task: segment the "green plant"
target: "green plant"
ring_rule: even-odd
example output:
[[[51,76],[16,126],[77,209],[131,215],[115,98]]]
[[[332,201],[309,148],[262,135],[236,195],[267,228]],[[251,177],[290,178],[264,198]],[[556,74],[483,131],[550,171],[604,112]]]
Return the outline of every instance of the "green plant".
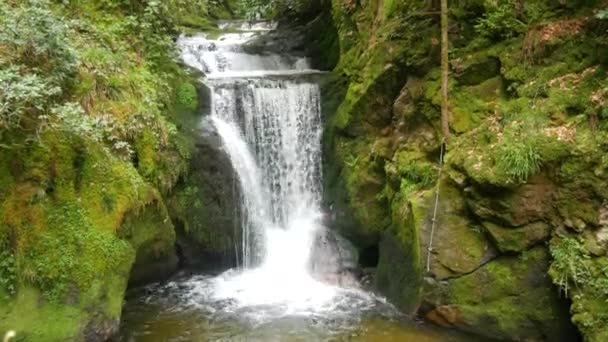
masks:
[[[596,13],[596,18],[603,20],[604,20],[608,19],[608,9],[604,9],[599,11]]]
[[[498,153],[496,161],[496,166],[514,182],[524,182],[530,176],[538,172],[542,164],[542,158],[536,145],[534,138],[525,137],[513,135],[505,135],[498,148]]]
[[[5,290],[8,295],[15,295],[17,288],[17,272],[15,258],[10,249],[8,245],[7,241],[0,241],[0,289]]]
[[[479,19],[475,27],[476,32],[487,38],[494,39],[508,39],[521,33],[526,29],[526,24],[516,17],[516,7],[513,0],[500,0],[498,1],[486,1],[486,11],[483,17]]]
[[[16,66],[4,66],[0,65],[0,130],[22,128],[23,120],[27,126],[36,127],[38,123],[38,117],[48,109],[50,100],[61,93],[61,89],[57,86],[53,85],[50,81],[36,74],[22,73],[20,68]]]
[[[190,83],[183,83],[178,86],[177,91],[177,100],[179,105],[188,110],[193,111],[198,107],[198,98],[196,89],[194,85]]]
[[[1,63],[12,63],[25,66],[31,72],[48,75],[51,79],[61,82],[72,76],[78,64],[78,59],[75,51],[69,41],[69,34],[71,30],[71,22],[59,17],[51,11],[49,2],[44,0],[29,0],[14,8],[10,8],[4,4],[0,5],[0,44],[3,48],[3,53],[0,59]]]
[[[550,251],[554,261],[551,267],[551,272],[555,283],[567,294],[569,289],[570,283],[578,287],[586,285],[591,280],[591,271],[587,263],[590,258],[590,254],[580,242],[575,239],[567,236],[556,243],[552,243],[550,247]]]

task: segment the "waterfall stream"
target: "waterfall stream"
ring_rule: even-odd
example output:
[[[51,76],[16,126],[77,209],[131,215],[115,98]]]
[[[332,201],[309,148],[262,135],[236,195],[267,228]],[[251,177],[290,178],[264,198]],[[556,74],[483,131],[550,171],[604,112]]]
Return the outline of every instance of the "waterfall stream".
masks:
[[[241,269],[224,275],[212,295],[221,299],[230,299],[243,306],[281,304],[286,312],[319,310],[333,303],[332,299],[343,290],[332,284],[324,284],[311,276],[311,253],[317,234],[322,233],[321,190],[321,140],[322,130],[319,86],[307,77],[320,71],[311,69],[307,59],[275,54],[251,54],[244,51],[243,45],[260,34],[275,27],[272,23],[259,23],[254,25],[243,24],[238,27],[247,31],[223,35],[212,41],[203,36],[183,37],[178,41],[185,62],[205,73],[204,83],[211,91],[211,120],[222,140],[224,149],[229,156],[240,183],[243,213],[241,250],[243,263]]]
[[[359,288],[356,281],[336,281],[342,263],[346,259],[343,246],[327,247],[328,241],[340,241],[340,237],[327,238],[328,230],[323,226],[321,153],[322,127],[319,86],[314,80],[320,71],[311,69],[307,58],[267,53],[249,53],[244,47],[250,40],[277,28],[273,23],[224,22],[219,25],[230,32],[211,40],[203,34],[179,38],[178,43],[184,63],[205,73],[202,81],[210,91],[210,117],[202,124],[211,124],[221,139],[223,149],[229,157],[240,186],[240,220],[242,236],[236,249],[240,266],[218,275],[194,275],[147,287],[142,295],[126,304],[123,320],[124,339],[130,341],[205,341],[210,340],[235,341],[286,341],[364,340],[441,341],[446,335],[407,321],[385,300]],[[450,336],[448,340],[461,341],[459,337]]]

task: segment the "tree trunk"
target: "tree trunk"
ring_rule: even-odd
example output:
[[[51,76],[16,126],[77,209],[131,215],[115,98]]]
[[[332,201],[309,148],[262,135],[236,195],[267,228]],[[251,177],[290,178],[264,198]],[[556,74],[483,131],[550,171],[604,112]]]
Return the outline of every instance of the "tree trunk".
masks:
[[[448,76],[449,72],[448,55],[448,0],[441,0],[441,96],[441,122],[443,138],[446,143],[449,138],[449,120],[448,97]]]

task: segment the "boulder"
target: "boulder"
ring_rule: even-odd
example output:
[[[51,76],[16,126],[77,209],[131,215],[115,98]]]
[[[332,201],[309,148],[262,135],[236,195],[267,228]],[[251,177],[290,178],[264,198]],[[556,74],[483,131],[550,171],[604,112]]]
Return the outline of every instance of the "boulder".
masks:
[[[536,247],[518,256],[502,256],[488,263],[471,273],[448,281],[427,281],[425,285],[425,296],[431,309],[424,312],[426,318],[441,325],[453,327],[491,338],[510,340],[543,341],[572,341],[577,339],[577,333],[569,318],[567,306],[560,298],[557,290],[552,284],[547,272],[549,265],[549,257],[545,247]]]
[[[541,221],[528,224],[521,227],[514,228],[512,227],[504,227],[487,221],[482,224],[500,251],[504,253],[507,252],[520,252],[549,239],[552,229],[550,225]]]

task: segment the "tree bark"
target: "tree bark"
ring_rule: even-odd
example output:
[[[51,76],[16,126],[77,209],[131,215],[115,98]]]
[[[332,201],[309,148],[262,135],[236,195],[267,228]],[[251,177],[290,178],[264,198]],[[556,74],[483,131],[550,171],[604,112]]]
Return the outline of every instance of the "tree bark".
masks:
[[[448,37],[448,0],[441,0],[441,125],[444,142],[448,141],[450,133],[449,128],[448,90],[448,78],[449,74],[448,47],[449,42]]]

